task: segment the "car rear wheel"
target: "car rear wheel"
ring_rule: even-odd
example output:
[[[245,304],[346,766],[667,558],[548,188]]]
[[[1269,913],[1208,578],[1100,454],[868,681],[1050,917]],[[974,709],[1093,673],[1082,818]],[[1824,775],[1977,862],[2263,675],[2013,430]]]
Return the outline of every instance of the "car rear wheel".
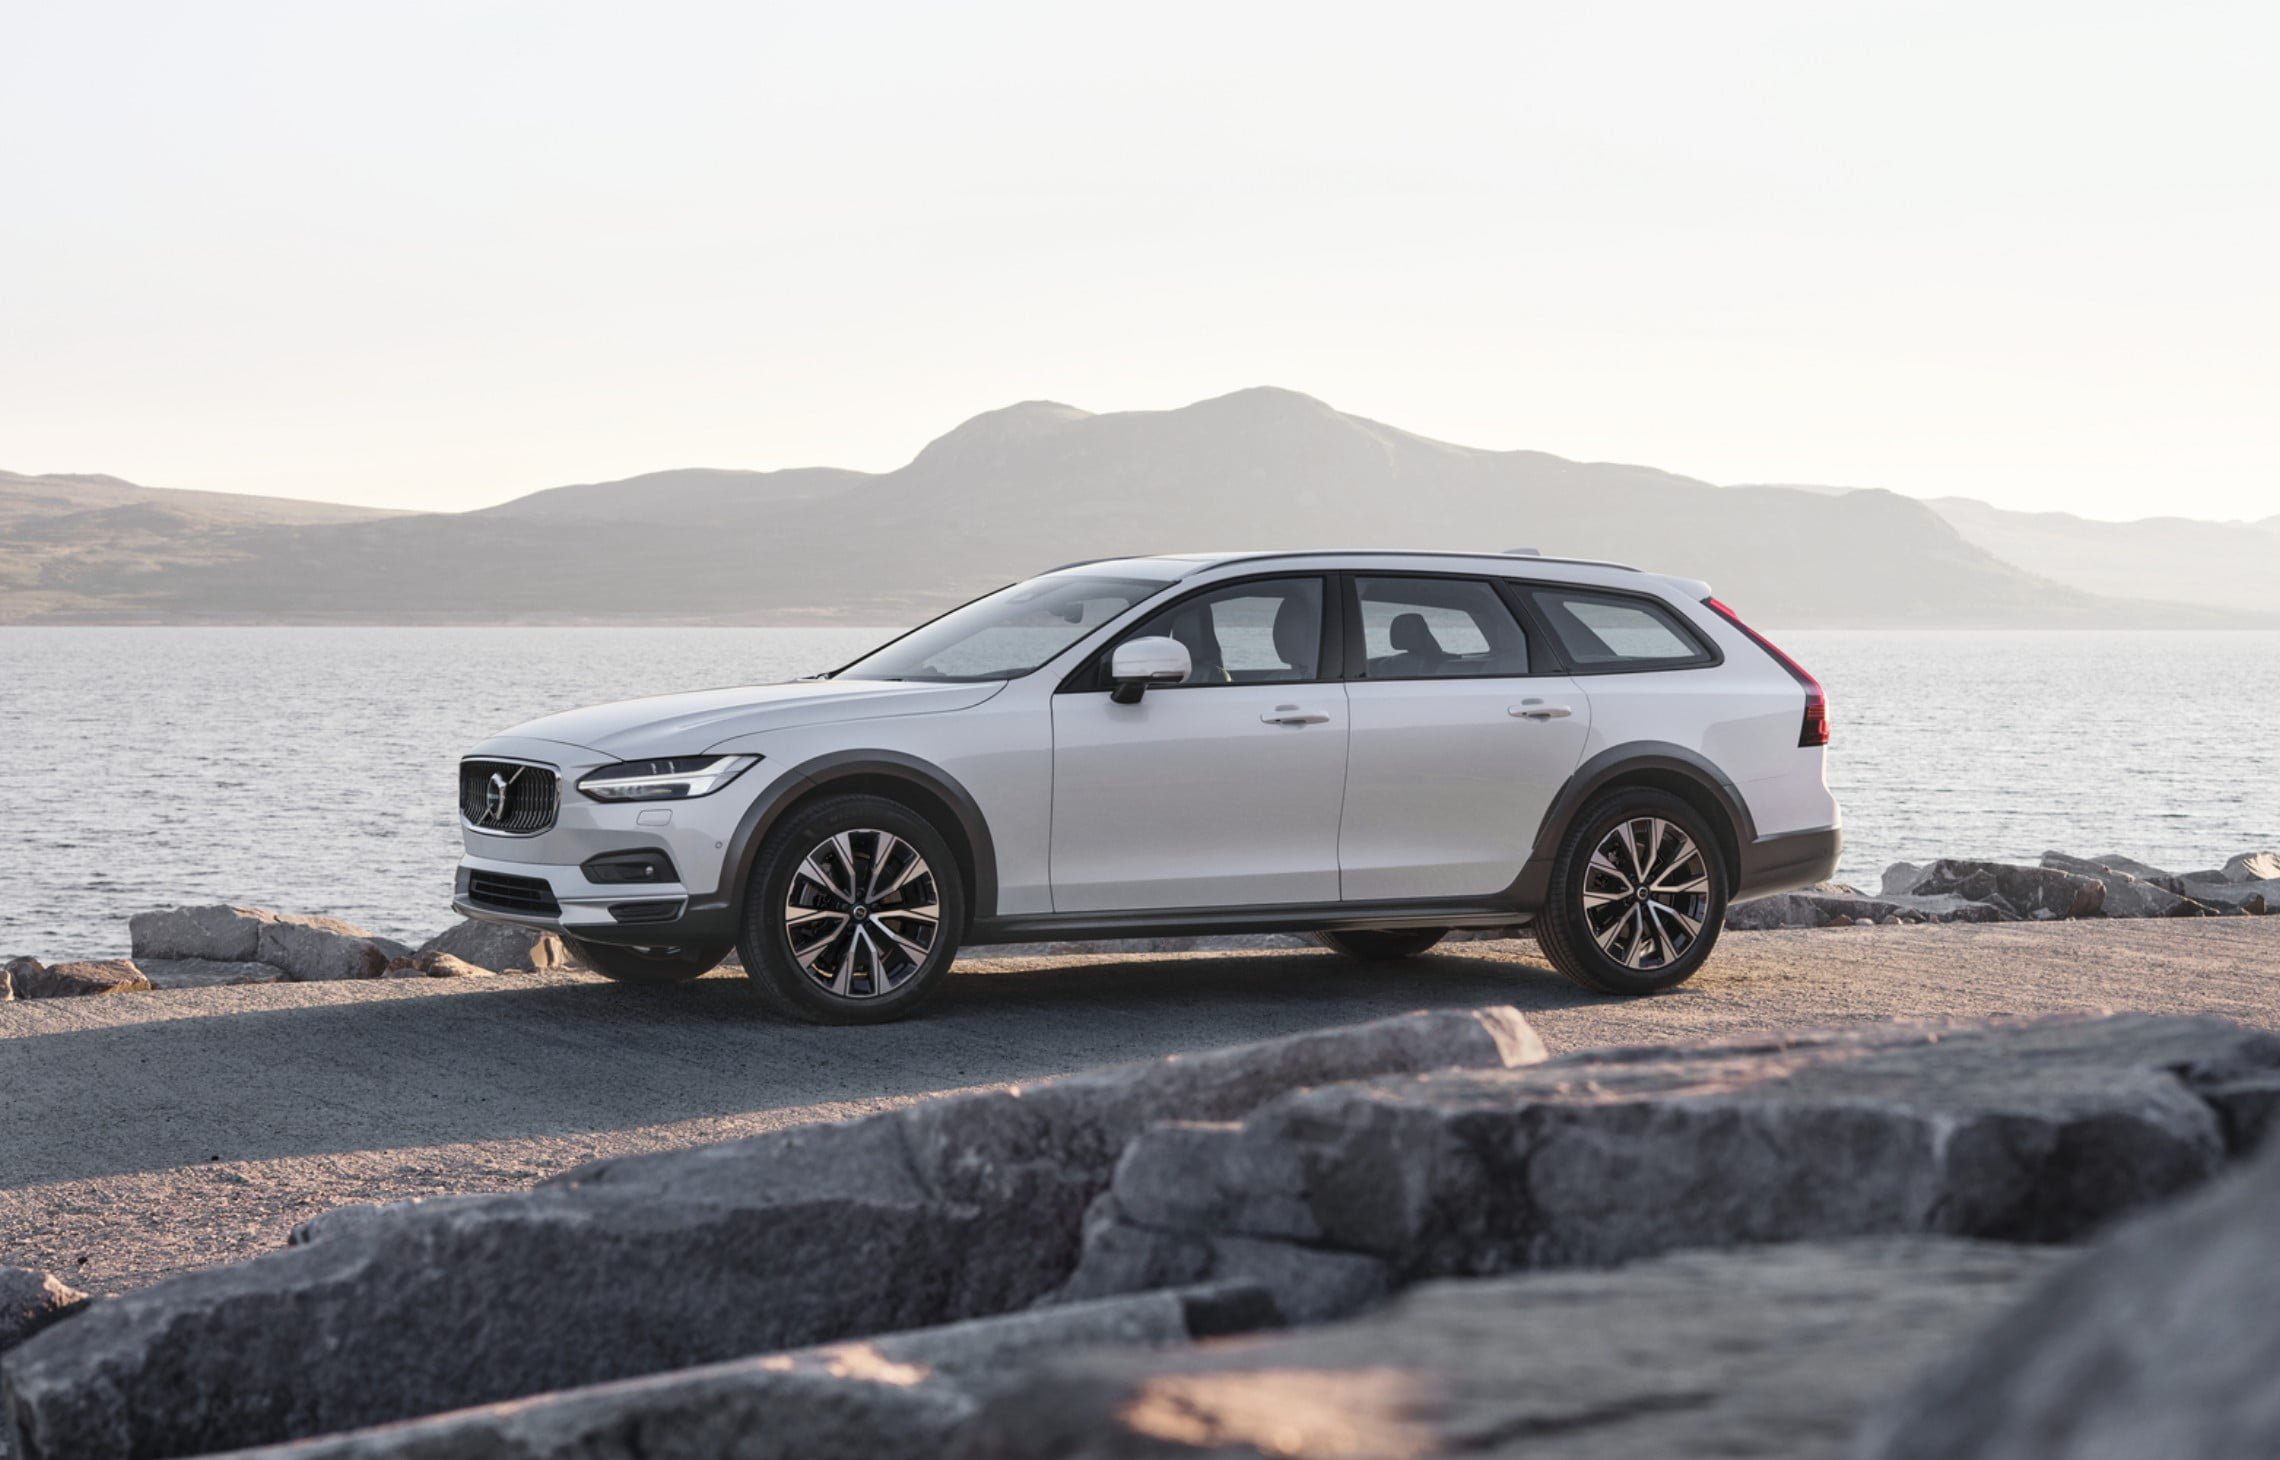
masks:
[[[1684,800],[1665,792],[1636,788],[1615,790],[1591,802],[1572,825],[1555,858],[1545,910],[1536,923],[1538,942],[1555,968],[1583,986],[1603,993],[1631,995],[1659,992],[1684,982],[1707,960],[1718,939],[1729,893],[1728,876],[1716,837],[1703,816]]]
[[[951,847],[932,823],[894,800],[868,795],[832,796],[796,814],[769,834],[758,858],[747,896],[741,945],[744,965],[771,1011],[810,1022],[847,1024],[887,1022],[908,1015],[934,993],[955,955],[964,916],[964,888]]]
[[[1435,946],[1446,936],[1448,929],[1431,928],[1427,929],[1379,929],[1328,931],[1313,934],[1323,946],[1346,956],[1367,961],[1392,961],[1421,955]]]
[[[576,962],[612,980],[633,985],[655,987],[674,985],[694,980],[720,964],[730,950],[725,946],[644,948],[597,943],[564,934],[563,941]]]

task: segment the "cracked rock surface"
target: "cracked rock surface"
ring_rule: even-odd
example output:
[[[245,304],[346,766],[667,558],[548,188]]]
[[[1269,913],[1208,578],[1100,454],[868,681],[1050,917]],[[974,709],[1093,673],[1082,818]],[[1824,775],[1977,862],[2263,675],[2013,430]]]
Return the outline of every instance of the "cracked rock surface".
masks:
[[[1871,1425],[1856,1453],[1863,1460],[2120,1460],[2141,1456],[2273,1456],[2280,1449],[2280,1157],[2280,1147],[2268,1147],[2247,1168],[2194,1197],[2124,1227],[1931,1372]]]
[[[1615,1263],[1679,1248],[1917,1232],[2044,1243],[2081,1240],[2107,1222],[2188,1190],[2210,1177],[2267,1123],[2280,1073],[2280,1038],[2212,1019],[2085,1016],[1969,1024],[1911,1021],[1775,1038],[1585,1052],[1519,1070],[1447,1072],[1295,1092],[1235,1123],[1165,1123],[1132,1142],[1087,1230],[1085,1256],[1066,1291],[1091,1297],[1151,1284],[1159,1273],[1266,1284],[1291,1309],[1286,1264],[1262,1259],[1278,1243],[1381,1263],[1392,1286],[1432,1277]]]
[[[1842,1454],[1864,1412],[2016,1301],[2029,1284],[2071,1259],[2070,1251],[1928,1237],[1681,1253],[1620,1268],[1426,1284],[1370,1316],[1330,1327],[1169,1352],[1086,1356],[1040,1366],[991,1400],[949,1453],[961,1460],[1115,1460],[1271,1455],[1299,1460],[1406,1460],[1427,1456],[1525,1457],[1529,1460],[1634,1460],[1643,1456],[1747,1455],[1759,1460],[1821,1460]]]
[[[0,1371],[28,1460],[177,1456],[305,1437],[523,1395],[1023,1308],[1059,1284],[1075,1264],[1084,1209],[1105,1188],[1119,1151],[1141,1129],[1171,1118],[1232,1118],[1297,1087],[1399,1072],[1542,1059],[1542,1044],[1511,1009],[1424,1013],[934,1102],[850,1123],[797,1128],[729,1144],[593,1164],[525,1193],[340,1210],[306,1226],[288,1251],[175,1279],[101,1304],[9,1354]]]

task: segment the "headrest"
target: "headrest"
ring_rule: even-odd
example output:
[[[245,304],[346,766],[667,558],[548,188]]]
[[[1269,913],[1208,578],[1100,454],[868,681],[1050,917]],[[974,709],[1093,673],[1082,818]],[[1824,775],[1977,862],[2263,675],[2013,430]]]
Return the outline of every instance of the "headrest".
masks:
[[[1439,656],[1442,652],[1423,615],[1416,612],[1405,612],[1395,616],[1389,624],[1389,639],[1396,652]]]

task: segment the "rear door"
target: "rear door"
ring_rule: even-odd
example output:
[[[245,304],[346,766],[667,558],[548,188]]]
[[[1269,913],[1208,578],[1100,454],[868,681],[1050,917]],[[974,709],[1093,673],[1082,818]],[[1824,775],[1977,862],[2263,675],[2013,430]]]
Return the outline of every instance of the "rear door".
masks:
[[[1503,890],[1518,876],[1551,801],[1580,761],[1590,725],[1591,704],[1572,678],[1545,669],[1551,664],[1491,580],[1456,576],[1355,574],[1347,581],[1347,700],[1352,720],[1339,851],[1341,896],[1348,901],[1487,896]]]
[[[1339,897],[1338,826],[1346,771],[1347,703],[1327,641],[1335,638],[1333,580],[1324,575],[1295,575],[1206,589],[1182,599],[1120,637],[1170,636],[1187,646],[1193,669],[1183,685],[1150,687],[1137,704],[1116,705],[1103,678],[1074,683],[1055,695],[1051,878],[1056,912],[1152,910],[1335,902]]]

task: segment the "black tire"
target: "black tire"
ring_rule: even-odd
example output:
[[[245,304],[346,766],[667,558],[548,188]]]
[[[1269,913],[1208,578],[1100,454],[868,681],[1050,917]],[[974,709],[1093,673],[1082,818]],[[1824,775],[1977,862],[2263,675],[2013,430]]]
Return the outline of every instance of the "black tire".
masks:
[[[1431,928],[1427,929],[1378,929],[1317,932],[1313,935],[1323,946],[1348,957],[1374,962],[1399,960],[1421,955],[1437,945],[1447,935],[1448,929]]]
[[[799,811],[771,831],[760,850],[747,891],[740,946],[743,965],[767,1007],[778,1015],[815,1023],[871,1025],[907,1017],[935,993],[956,953],[965,915],[965,887],[951,846],[932,823],[900,803],[879,795],[830,796]]]
[[[638,986],[663,987],[690,982],[719,965],[731,950],[725,946],[644,948],[598,943],[563,934],[563,940],[572,957],[582,965],[614,981]]]
[[[1717,943],[1730,890],[1730,875],[1713,828],[1693,806],[1673,794],[1642,788],[1618,788],[1589,802],[1563,837],[1554,861],[1545,909],[1535,922],[1538,943],[1556,969],[1588,990],[1617,995],[1644,995],[1680,985],[1703,965]],[[1648,828],[1659,822],[1663,827],[1660,845],[1647,849]],[[1670,828],[1684,834],[1690,848],[1676,847],[1667,840]],[[1640,879],[1629,857],[1647,860],[1646,877]],[[1603,850],[1612,859],[1607,870],[1594,861]]]

